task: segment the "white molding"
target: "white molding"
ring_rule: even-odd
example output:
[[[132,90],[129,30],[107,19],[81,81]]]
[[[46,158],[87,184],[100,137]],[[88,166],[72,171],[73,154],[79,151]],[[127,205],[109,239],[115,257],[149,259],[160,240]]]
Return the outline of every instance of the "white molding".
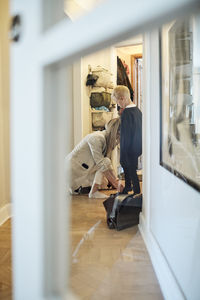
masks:
[[[78,144],[81,140],[83,137],[83,105],[84,105],[83,101],[82,82],[82,59],[78,59],[73,65],[73,115],[74,135],[74,146]]]
[[[4,205],[0,210],[0,226],[4,224],[12,215],[12,207],[11,203]]]
[[[191,11],[195,11],[199,5],[199,0],[170,0],[166,1],[154,0],[150,1],[142,0],[138,1],[126,0],[118,0],[116,5],[116,0],[110,0],[97,7],[91,12],[85,15],[73,22],[69,22],[69,19],[64,19],[46,31],[38,46],[37,53],[38,53],[41,64],[47,65],[62,59],[71,58],[75,58],[100,50],[100,48],[104,48],[138,35],[146,31],[159,26],[180,15],[181,16]],[[105,12],[115,10],[115,14],[112,16],[109,14],[105,14]],[[123,9],[126,8],[126,12],[122,14]],[[61,43],[55,43],[58,39]],[[47,51],[46,49],[51,49],[51,51]],[[92,24],[92,28],[88,24]],[[62,48],[60,45],[62,42]]]
[[[114,45],[117,48],[129,46],[135,45],[133,46],[143,44],[143,35],[141,34],[138,35],[133,37],[127,40],[123,41],[120,42]]]
[[[171,270],[168,264],[166,259],[163,254],[156,240],[150,230],[147,229],[147,225],[145,220],[142,214],[140,214],[140,222],[139,226],[138,226],[146,246],[151,259],[152,264],[158,280],[165,300],[182,300],[186,299]]]
[[[143,78],[143,83],[142,81],[143,87],[143,214],[145,215],[147,222],[147,228],[149,228],[150,212],[150,201],[151,179],[150,172],[151,138],[151,120],[150,116],[151,104],[151,60],[151,32],[146,32],[143,37],[143,71],[144,69]]]

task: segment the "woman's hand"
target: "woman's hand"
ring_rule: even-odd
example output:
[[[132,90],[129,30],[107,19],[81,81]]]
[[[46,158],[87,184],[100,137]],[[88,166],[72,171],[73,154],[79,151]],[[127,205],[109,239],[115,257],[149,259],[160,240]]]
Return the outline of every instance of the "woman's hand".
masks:
[[[118,192],[122,192],[124,187],[119,181],[119,179],[117,179],[113,171],[112,170],[108,170],[104,172],[104,175],[114,188],[117,189]]]
[[[124,186],[120,183],[118,181],[118,189],[117,187],[118,192],[122,193],[122,192],[124,188]]]

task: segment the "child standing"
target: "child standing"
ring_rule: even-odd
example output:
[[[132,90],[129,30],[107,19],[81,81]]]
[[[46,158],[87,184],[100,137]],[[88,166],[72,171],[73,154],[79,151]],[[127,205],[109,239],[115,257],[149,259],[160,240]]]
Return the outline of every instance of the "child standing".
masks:
[[[124,170],[125,176],[125,187],[122,193],[127,193],[133,189],[135,195],[140,193],[140,187],[137,172],[138,157],[142,154],[142,113],[136,105],[131,101],[129,89],[125,86],[119,85],[114,88],[112,96],[113,98],[123,111],[121,115],[120,143],[120,163]]]

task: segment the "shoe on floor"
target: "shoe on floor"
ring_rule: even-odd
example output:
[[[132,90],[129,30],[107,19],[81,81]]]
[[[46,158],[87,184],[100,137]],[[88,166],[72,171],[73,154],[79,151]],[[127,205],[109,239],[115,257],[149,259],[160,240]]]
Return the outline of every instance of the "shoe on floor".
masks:
[[[98,191],[94,192],[96,193],[89,193],[88,197],[89,195],[89,198],[108,198],[108,195],[105,194]]]

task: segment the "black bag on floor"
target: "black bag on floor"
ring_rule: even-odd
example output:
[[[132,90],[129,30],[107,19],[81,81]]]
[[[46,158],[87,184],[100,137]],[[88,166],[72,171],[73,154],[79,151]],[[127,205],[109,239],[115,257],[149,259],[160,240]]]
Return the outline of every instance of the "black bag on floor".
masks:
[[[110,229],[115,229],[120,230],[139,224],[139,215],[142,209],[142,194],[134,195],[136,196],[131,195],[127,195],[111,194],[109,198],[104,201],[103,204],[107,213],[107,224]]]

